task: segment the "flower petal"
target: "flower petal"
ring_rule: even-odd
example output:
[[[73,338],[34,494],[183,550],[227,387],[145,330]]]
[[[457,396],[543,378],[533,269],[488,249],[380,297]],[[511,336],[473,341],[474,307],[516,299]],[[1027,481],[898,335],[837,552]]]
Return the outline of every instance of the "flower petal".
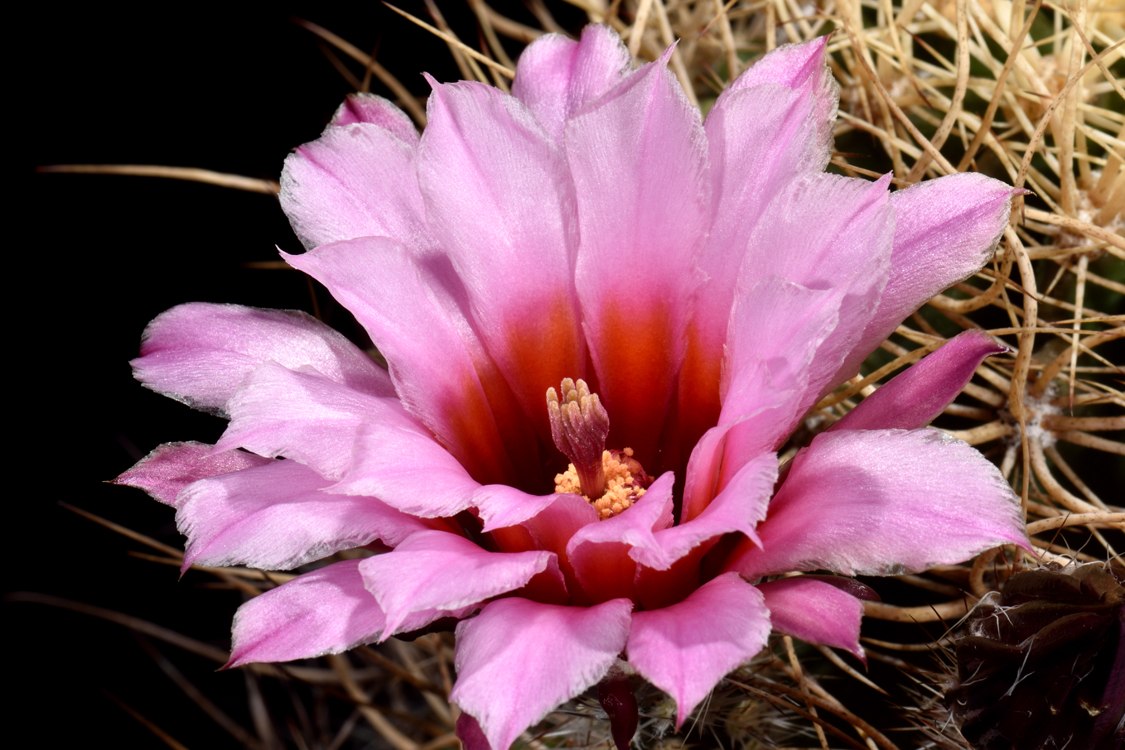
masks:
[[[960,334],[865,398],[859,405],[830,427],[828,431],[878,429],[913,429],[925,426],[939,414],[961,391],[985,358],[1008,350],[982,331],[969,330]]]
[[[403,404],[426,425],[469,472],[481,483],[499,482],[514,483],[514,472],[505,451],[500,450],[501,438],[480,380],[462,338],[462,334],[435,298],[435,292],[423,281],[417,261],[395,242],[384,238],[365,238],[321,247],[298,256],[285,256],[288,262],[322,282],[339,302],[353,312],[391,365],[391,375]]]
[[[516,598],[493,601],[477,617],[458,624],[455,658],[458,679],[449,699],[476,718],[493,749],[506,750],[523,730],[539,721],[554,708],[599,681],[609,670],[628,640],[632,601],[617,599],[587,608],[549,605]]]
[[[178,306],[161,314],[148,325],[142,337],[141,356],[131,362],[135,377],[147,387],[201,410],[223,414],[227,413],[227,404],[244,378],[265,361],[274,361],[291,368],[307,365],[314,367],[328,378],[361,392],[379,396],[393,395],[393,388],[387,374],[345,337],[303,312],[260,309],[235,305],[192,303]]]
[[[584,107],[566,125],[567,157],[575,183],[581,241],[575,273],[588,347],[597,374],[597,390],[611,418],[610,444],[634,448],[638,460],[651,472],[660,473],[656,447],[684,354],[684,333],[690,314],[691,297],[701,279],[694,260],[706,235],[710,202],[706,142],[698,110],[690,105],[663,58],[634,72],[606,96]]]
[[[232,631],[232,653],[227,668],[254,662],[278,662],[342,652],[359,645],[376,641],[384,628],[383,614],[373,596],[365,589],[358,568],[360,560],[349,560],[324,567],[302,575],[243,604],[235,615]]]
[[[357,548],[377,540],[394,547],[412,533],[429,528],[422,520],[401,513],[373,498],[330,494],[321,491],[329,482],[314,471],[294,461],[273,461],[266,465],[197,481],[181,493],[181,506],[177,514],[177,527],[189,539],[181,571],[198,564],[216,567],[243,565],[266,570],[286,570],[323,558],[341,550]]]
[[[620,596],[636,599],[636,562],[630,555],[632,550],[639,547],[651,550],[651,554],[659,559],[659,548],[653,532],[670,524],[672,518],[674,474],[666,472],[653,483],[639,500],[621,514],[580,528],[570,539],[566,548],[566,554],[582,588],[593,601],[600,602]]]
[[[474,320],[495,363],[546,441],[550,433],[544,401],[545,392],[566,377],[584,377],[586,358],[572,271],[578,240],[574,191],[564,156],[518,99],[479,83],[438,84],[431,80],[433,90],[428,103],[429,121],[418,152],[418,172],[430,226],[466,287]]]
[[[631,60],[620,37],[607,26],[590,24],[583,29],[580,41],[576,42],[558,34],[544,35],[527,47],[520,56],[511,93],[527,106],[550,137],[557,143],[562,144],[565,122],[583,106],[607,93],[631,69]]]
[[[560,495],[553,493],[545,495],[533,495],[505,485],[486,485],[478,488],[473,495],[473,505],[478,509],[480,518],[483,523],[482,532],[488,533],[497,529],[521,524],[531,519],[556,502]]]
[[[428,231],[414,164],[417,135],[412,126],[390,115],[382,105],[375,105],[368,98],[355,108],[344,107],[319,139],[300,147],[286,159],[281,178],[280,202],[297,235],[308,249],[337,241],[367,236],[390,237],[417,252],[432,247],[434,242]],[[363,119],[357,122],[346,122],[354,117]]]
[[[411,535],[391,552],[368,558],[361,563],[360,571],[368,588],[386,614],[386,637],[397,630],[406,617],[413,612],[430,609],[452,610],[472,605],[523,587],[537,574],[551,569],[560,582],[562,578],[553,554],[543,551],[508,553],[486,551],[467,539],[446,532],[423,530]]]
[[[757,540],[755,526],[766,517],[766,511],[778,474],[778,462],[775,453],[765,453],[744,464],[722,491],[718,493],[703,511],[689,522],[654,533],[654,546],[634,546],[629,555],[644,566],[659,570],[665,570],[696,547],[727,533],[738,532]]]
[[[801,178],[780,191],[755,229],[740,273],[739,288],[750,290],[757,281],[774,274],[812,290],[832,290],[841,294],[838,323],[832,335],[817,345],[809,369],[808,391],[797,411],[803,414],[825,389],[831,388],[842,362],[858,343],[879,302],[890,271],[895,222],[887,191],[889,176],[874,183],[830,174],[817,174]],[[744,336],[758,335],[759,330],[741,331]],[[789,386],[775,375],[775,383],[782,388]],[[730,336],[738,335],[732,324]]]
[[[886,338],[902,320],[939,292],[974,273],[991,259],[1008,220],[1014,191],[1011,186],[976,173],[959,173],[919,183],[890,196],[896,220],[890,276],[874,316],[835,379],[840,382],[852,376],[866,356]]]
[[[767,519],[757,527],[762,546],[742,545],[731,568],[750,578],[793,571],[823,569],[846,575],[891,575],[921,571],[933,565],[958,563],[998,544],[1027,544],[1019,501],[996,468],[969,445],[934,429],[843,431],[818,435],[807,449],[794,459],[789,475],[771,503]]]
[[[823,581],[804,577],[792,577],[758,584],[757,588],[764,595],[773,630],[799,638],[807,643],[822,644],[846,650],[865,661],[864,651],[859,642],[860,627],[864,609],[861,601],[850,594]]]
[[[327,479],[336,480],[343,476],[351,465],[353,444],[359,423],[366,418],[409,428],[417,424],[403,409],[397,399],[376,397],[353,390],[330,380],[313,370],[294,371],[272,362],[267,362],[252,373],[229,403],[232,421],[214,448],[219,451],[241,447],[263,456],[290,458],[308,466]]]
[[[333,116],[330,125],[340,127],[356,123],[366,123],[378,126],[388,131],[406,144],[416,146],[419,140],[419,135],[409,116],[387,99],[370,93],[360,92],[348,95]]]
[[[227,451],[215,453],[212,445],[195,442],[174,442],[160,445],[130,469],[114,479],[113,483],[142,489],[159,502],[177,508],[182,504],[178,498],[181,491],[192,483],[205,478],[239,471],[272,462],[272,459],[241,451]]]
[[[723,574],[703,585],[682,602],[661,609],[634,613],[627,646],[629,663],[650,682],[673,697],[677,704],[677,728],[725,675],[757,654],[766,644],[770,629],[769,613],[760,592],[735,574]]]
[[[332,493],[377,497],[388,505],[404,513],[425,518],[452,517],[472,506],[474,493],[480,488],[479,483],[472,479],[461,465],[419,425],[406,420],[389,421],[366,419],[357,426],[350,468],[340,480],[325,491]]]

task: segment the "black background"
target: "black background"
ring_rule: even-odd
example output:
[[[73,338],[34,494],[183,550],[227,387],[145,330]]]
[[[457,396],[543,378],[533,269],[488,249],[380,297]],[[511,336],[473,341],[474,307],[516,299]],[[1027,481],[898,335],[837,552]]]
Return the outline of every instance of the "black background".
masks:
[[[208,579],[128,556],[145,548],[62,508],[67,502],[180,548],[172,511],[133,489],[104,484],[158,444],[176,440],[215,441],[226,423],[145,390],[131,378],[129,365],[146,322],[175,304],[196,300],[311,310],[310,285],[298,272],[247,269],[245,262],[277,259],[275,245],[291,252],[301,249],[273,197],[199,184],[147,178],[35,173],[37,165],[118,163],[187,166],[276,180],[288,150],[317,136],[350,88],[321,51],[314,36],[291,22],[293,14],[318,23],[371,52],[416,95],[427,94],[422,69],[445,81],[461,78],[444,44],[372,1],[347,5],[283,3],[263,13],[232,3],[225,6],[170,5],[138,12],[89,7],[62,12],[50,3],[26,8],[13,25],[21,40],[10,49],[17,94],[7,107],[10,196],[6,217],[17,230],[8,236],[6,389],[9,394],[5,541],[5,591],[43,592],[142,618],[219,647],[228,647],[230,617],[241,601],[237,593],[200,588]],[[59,747],[102,740],[116,747],[164,746],[106,694],[132,706],[190,748],[236,745],[163,674],[127,629],[89,616],[37,603],[5,602],[4,667],[9,734],[23,733],[37,745]],[[158,642],[156,646],[224,710],[249,727],[241,673],[215,672],[216,664]],[[472,45],[478,40],[475,21],[460,0],[440,3],[453,28]],[[573,30],[581,27],[582,17],[554,6]],[[535,19],[518,4],[507,12],[532,26]],[[424,18],[420,1],[401,5]],[[371,91],[389,96],[376,80]]]

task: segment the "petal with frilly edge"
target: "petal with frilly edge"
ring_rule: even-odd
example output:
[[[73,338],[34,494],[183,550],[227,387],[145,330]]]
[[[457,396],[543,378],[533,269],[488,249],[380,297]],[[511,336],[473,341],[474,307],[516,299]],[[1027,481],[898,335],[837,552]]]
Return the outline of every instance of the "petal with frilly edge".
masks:
[[[500,436],[481,382],[457,326],[435,298],[435,292],[423,279],[416,259],[399,244],[385,238],[369,237],[320,247],[302,255],[284,256],[287,262],[322,282],[339,302],[349,309],[366,329],[379,351],[387,358],[398,394],[406,408],[430,429],[477,481],[514,483],[513,470],[501,446]]]
[[[227,451],[215,453],[212,445],[195,442],[174,442],[160,445],[130,469],[114,479],[113,483],[142,489],[159,502],[178,508],[181,504],[177,499],[180,492],[193,482],[210,477],[240,471],[272,462],[272,459],[241,451]]]
[[[225,668],[256,662],[281,662],[343,652],[356,646],[377,641],[385,628],[384,616],[375,599],[365,588],[358,567],[361,560],[347,560],[306,573],[243,604],[235,614],[232,630],[232,654]],[[413,613],[402,628],[407,631],[419,629],[440,618],[468,616],[472,608],[450,612],[432,611]]]
[[[578,240],[574,190],[562,151],[544,132],[529,110],[516,98],[474,81],[443,85],[429,79],[433,88],[428,104],[429,121],[418,150],[418,172],[429,225],[454,266],[467,291],[474,320],[491,355],[545,441],[550,434],[543,394],[566,377],[584,377],[586,358],[572,271]]]
[[[830,427],[828,431],[878,429],[913,429],[925,426],[939,414],[960,392],[986,357],[1009,350],[983,331],[969,330],[958,335],[864,399],[858,406]]]
[[[641,498],[619,515],[582,527],[570,539],[566,548],[566,555],[584,592],[594,601],[604,601],[621,596],[636,598],[636,585],[637,563],[630,553],[637,548],[647,549],[664,569],[672,563],[663,559],[654,535],[655,531],[672,524],[674,475],[668,471],[655,481]]]
[[[518,598],[491,601],[477,617],[457,624],[455,660],[458,678],[449,699],[474,717],[494,750],[507,750],[521,732],[547,715],[554,708],[603,679],[624,648],[629,634],[632,601],[618,598],[589,608],[549,605]]]
[[[616,32],[604,25],[588,25],[583,30],[580,41],[574,41],[557,34],[544,35],[527,47],[520,56],[511,93],[528,107],[550,137],[561,145],[566,121],[584,105],[602,96],[621,80],[631,68],[630,56]]]
[[[634,613],[627,646],[629,663],[647,680],[674,698],[677,705],[677,728],[725,675],[757,654],[766,644],[770,630],[770,618],[762,594],[735,574],[723,574],[703,585],[682,602],[665,608]]]
[[[691,297],[701,279],[695,260],[706,234],[710,211],[710,186],[707,171],[707,145],[698,110],[689,104],[678,82],[665,66],[669,52],[658,61],[640,68],[602,98],[584,107],[566,125],[567,158],[575,184],[581,241],[575,273],[577,291],[582,306],[587,344],[596,371],[598,392],[611,418],[609,444],[633,448],[637,459],[653,475],[661,472],[656,448],[684,353],[684,333],[690,314]]]
[[[850,356],[845,361],[834,381],[841,382],[853,375],[867,355],[889,336],[902,320],[939,292],[974,273],[991,259],[1008,220],[1014,191],[1011,186],[976,173],[959,173],[922,182],[893,194],[891,200],[896,222],[890,275],[876,312]]]
[[[273,361],[288,367],[312,366],[329,378],[361,392],[381,396],[393,395],[394,391],[387,374],[345,337],[303,312],[259,309],[237,305],[190,303],[173,308],[156,317],[146,328],[142,337],[141,356],[131,362],[135,377],[147,387],[201,410],[226,415],[227,406],[243,379],[263,362]]]
[[[859,642],[860,627],[864,609],[860,600],[843,590],[823,581],[804,577],[792,577],[758,584],[757,588],[764,596],[770,615],[771,626],[775,631],[799,638],[807,643],[822,644],[846,650],[865,661],[864,652]]]
[[[368,93],[360,92],[347,95],[343,104],[338,107],[330,123],[333,126],[344,126],[356,123],[366,123],[378,126],[388,131],[407,144],[416,145],[420,137],[409,116],[391,102],[379,96]]]
[[[889,175],[875,183],[831,174],[815,174],[798,179],[777,194],[761,221],[755,226],[739,278],[739,289],[751,289],[757,281],[775,275],[807,288],[841,293],[838,322],[831,335],[814,348],[809,368],[807,391],[800,400],[799,415],[812,406],[858,341],[878,305],[890,272],[895,222],[888,195]],[[747,337],[759,334],[758,327],[741,333]],[[801,356],[799,343],[789,342],[788,348],[798,348],[797,357]],[[788,385],[775,375],[775,382],[780,388]],[[730,327],[730,337],[738,335],[736,327]]]
[[[630,549],[630,556],[644,566],[659,570],[665,570],[696,547],[727,533],[739,532],[751,539],[757,539],[755,525],[766,517],[766,510],[778,473],[778,462],[775,453],[765,453],[745,463],[727,485],[707,506],[701,513],[689,522],[654,532],[654,545],[642,547],[637,546]]]
[[[214,448],[217,452],[241,447],[263,456],[289,458],[305,464],[329,480],[337,480],[345,474],[352,462],[352,450],[358,426],[364,418],[410,427],[418,424],[403,408],[398,399],[374,397],[351,389],[329,380],[314,370],[294,371],[269,361],[252,373],[230,402],[232,421]]]
[[[415,150],[418,137],[411,126],[395,120],[385,109],[380,115],[372,111],[376,105],[366,102],[353,111],[337,112],[339,123],[330,125],[317,140],[301,146],[286,158],[281,177],[280,202],[297,235],[308,250],[332,242],[366,236],[384,236],[393,238],[416,252],[432,247],[433,240],[426,226],[424,209],[415,171]],[[344,123],[355,115],[363,117],[362,121]]]
[[[329,482],[308,467],[294,461],[273,461],[266,465],[197,481],[181,493],[181,506],[177,514],[177,527],[188,539],[182,570],[196,564],[218,567],[242,565],[268,570],[287,570],[328,556],[340,550],[357,548],[378,540],[393,548],[411,534],[429,528],[422,520],[402,513],[373,498],[328,494],[321,491]]]
[[[934,565],[959,563],[982,551],[1001,544],[1028,545],[1018,498],[994,465],[971,446],[935,429],[846,431],[819,434],[794,460],[789,474],[770,505],[768,516],[757,528],[762,547],[742,543],[728,566],[751,579],[798,570],[827,570],[844,575],[890,575],[918,572]]]
[[[471,541],[450,533],[425,530],[411,535],[391,552],[368,558],[361,563],[360,571],[368,588],[386,614],[386,637],[394,633],[409,614],[426,609],[455,609],[478,603],[523,587],[537,574],[550,569],[560,582],[562,578],[553,554],[543,551],[508,553],[486,551]]]
[[[421,425],[404,421],[389,421],[366,419],[357,427],[350,468],[345,475],[325,491],[332,493],[377,497],[388,505],[408,514],[425,518],[452,517],[472,506],[474,493],[481,487],[450,454],[432,438]]]

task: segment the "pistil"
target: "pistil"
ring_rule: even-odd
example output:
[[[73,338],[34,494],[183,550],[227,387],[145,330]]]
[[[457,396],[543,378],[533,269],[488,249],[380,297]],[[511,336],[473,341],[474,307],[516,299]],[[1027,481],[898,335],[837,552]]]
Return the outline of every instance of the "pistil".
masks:
[[[562,398],[552,387],[547,390],[546,398],[553,439],[556,446],[571,462],[577,474],[583,495],[589,498],[599,498],[605,493],[606,481],[602,458],[609,429],[609,418],[597,395],[590,393],[585,381],[566,378],[561,383]]]
[[[567,471],[555,477],[556,493],[582,494],[594,507],[602,521],[623,512],[644,494],[651,481],[629,447],[622,450],[605,450],[605,444],[609,429],[608,415],[596,394],[591,394],[585,381],[566,379],[561,383],[562,399],[553,387],[547,390],[547,403],[553,438],[558,449],[567,456],[571,463]]]

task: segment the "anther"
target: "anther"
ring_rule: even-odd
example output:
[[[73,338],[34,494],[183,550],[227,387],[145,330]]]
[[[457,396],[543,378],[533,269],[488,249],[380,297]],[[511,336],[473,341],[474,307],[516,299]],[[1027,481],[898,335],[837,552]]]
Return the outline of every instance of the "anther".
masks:
[[[602,456],[609,430],[609,418],[597,395],[590,393],[585,381],[566,378],[561,382],[560,389],[563,395],[562,400],[553,388],[548,388],[546,396],[553,440],[556,446],[572,463],[578,476],[583,496],[590,498],[599,498],[605,493],[606,480],[602,462]]]

